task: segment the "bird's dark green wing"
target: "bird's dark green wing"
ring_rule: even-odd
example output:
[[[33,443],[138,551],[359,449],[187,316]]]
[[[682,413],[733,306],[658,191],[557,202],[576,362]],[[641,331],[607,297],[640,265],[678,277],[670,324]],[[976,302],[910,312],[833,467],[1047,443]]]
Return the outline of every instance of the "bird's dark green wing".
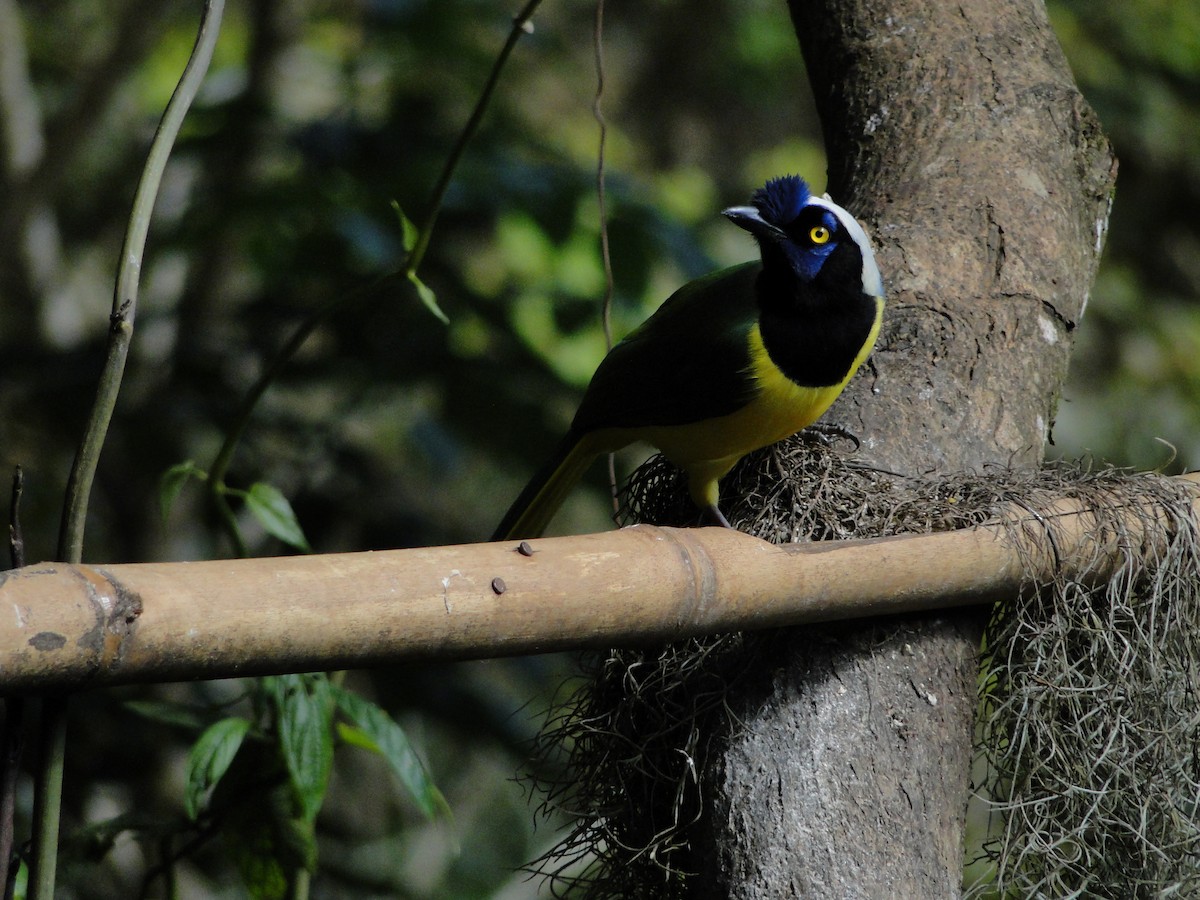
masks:
[[[747,403],[754,387],[747,376],[749,332],[757,320],[758,309],[753,286],[762,266],[756,261],[719,271],[689,283],[670,296],[651,317],[613,348],[599,366],[583,398],[571,430],[579,435],[602,428],[632,428],[690,423],[731,413]]]

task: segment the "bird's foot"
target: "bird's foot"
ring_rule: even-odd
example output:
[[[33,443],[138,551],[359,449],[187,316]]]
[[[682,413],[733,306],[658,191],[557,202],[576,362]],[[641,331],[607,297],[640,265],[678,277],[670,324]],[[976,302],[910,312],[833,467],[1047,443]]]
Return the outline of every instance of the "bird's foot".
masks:
[[[802,434],[825,446],[832,446],[834,438],[838,438],[850,441],[854,446],[855,451],[861,448],[862,443],[858,436],[844,427],[836,424],[818,422],[807,427]]]

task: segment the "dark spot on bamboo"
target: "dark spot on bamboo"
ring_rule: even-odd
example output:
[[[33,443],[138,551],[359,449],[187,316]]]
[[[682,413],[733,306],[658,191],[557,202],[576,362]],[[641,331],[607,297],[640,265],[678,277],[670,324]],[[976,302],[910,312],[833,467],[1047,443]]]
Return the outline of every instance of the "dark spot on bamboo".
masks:
[[[40,651],[51,651],[60,649],[66,644],[66,636],[55,632],[43,631],[30,638],[28,642],[31,646]]]

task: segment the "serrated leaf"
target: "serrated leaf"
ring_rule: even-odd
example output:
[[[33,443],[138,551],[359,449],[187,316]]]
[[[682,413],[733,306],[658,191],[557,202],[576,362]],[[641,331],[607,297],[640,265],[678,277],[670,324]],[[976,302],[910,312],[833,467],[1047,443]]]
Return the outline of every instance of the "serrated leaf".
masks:
[[[178,497],[187,481],[191,478],[203,479],[207,477],[206,473],[195,465],[194,461],[189,460],[172,466],[163,473],[159,481],[159,505],[161,518],[165,521],[168,517],[172,505]]]
[[[414,286],[421,301],[426,308],[445,325],[449,325],[450,320],[441,309],[437,302],[435,293],[415,273],[410,271],[407,275],[409,280]]]
[[[204,797],[220,780],[228,770],[242,744],[251,724],[248,720],[238,717],[231,717],[220,720],[207,728],[200,736],[190,751],[187,766],[184,802],[187,815],[194,821],[198,816]]]
[[[287,544],[305,552],[311,552],[311,548],[304,534],[297,517],[287,498],[275,486],[262,482],[255,482],[245,494],[244,501],[251,512],[267,532]]]
[[[275,697],[279,742],[289,775],[307,821],[313,822],[323,803],[332,767],[334,749],[332,719],[334,706],[331,685],[324,674],[278,676],[275,680]]]
[[[449,807],[443,795],[433,782],[424,764],[413,748],[402,728],[379,706],[352,692],[335,688],[335,695],[338,707],[374,745],[374,749],[382,755],[407,791],[427,818],[433,819],[440,813],[449,814]]]
[[[393,199],[391,202],[391,206],[401,225],[403,246],[406,253],[410,253],[415,246],[419,237],[419,230],[411,220],[406,215],[397,201]]]

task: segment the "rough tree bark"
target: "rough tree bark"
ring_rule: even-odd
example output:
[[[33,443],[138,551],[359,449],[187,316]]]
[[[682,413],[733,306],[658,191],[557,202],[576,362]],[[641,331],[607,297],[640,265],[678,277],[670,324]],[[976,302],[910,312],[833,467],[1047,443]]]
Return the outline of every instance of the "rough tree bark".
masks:
[[[1075,85],[1040,0],[790,0],[789,4],[825,130],[831,194],[865,221],[875,240],[889,297],[884,329],[872,360],[829,417],[860,434],[870,461],[886,469],[914,474],[948,472],[992,464],[1034,466],[1040,461],[1067,366],[1072,331],[1083,313],[1105,231],[1116,166],[1110,147]],[[968,789],[980,619],[973,615],[893,619],[804,632],[759,688],[740,699],[741,728],[711,772],[705,789],[712,806],[702,894],[738,898],[952,897],[961,891],[963,821]]]

